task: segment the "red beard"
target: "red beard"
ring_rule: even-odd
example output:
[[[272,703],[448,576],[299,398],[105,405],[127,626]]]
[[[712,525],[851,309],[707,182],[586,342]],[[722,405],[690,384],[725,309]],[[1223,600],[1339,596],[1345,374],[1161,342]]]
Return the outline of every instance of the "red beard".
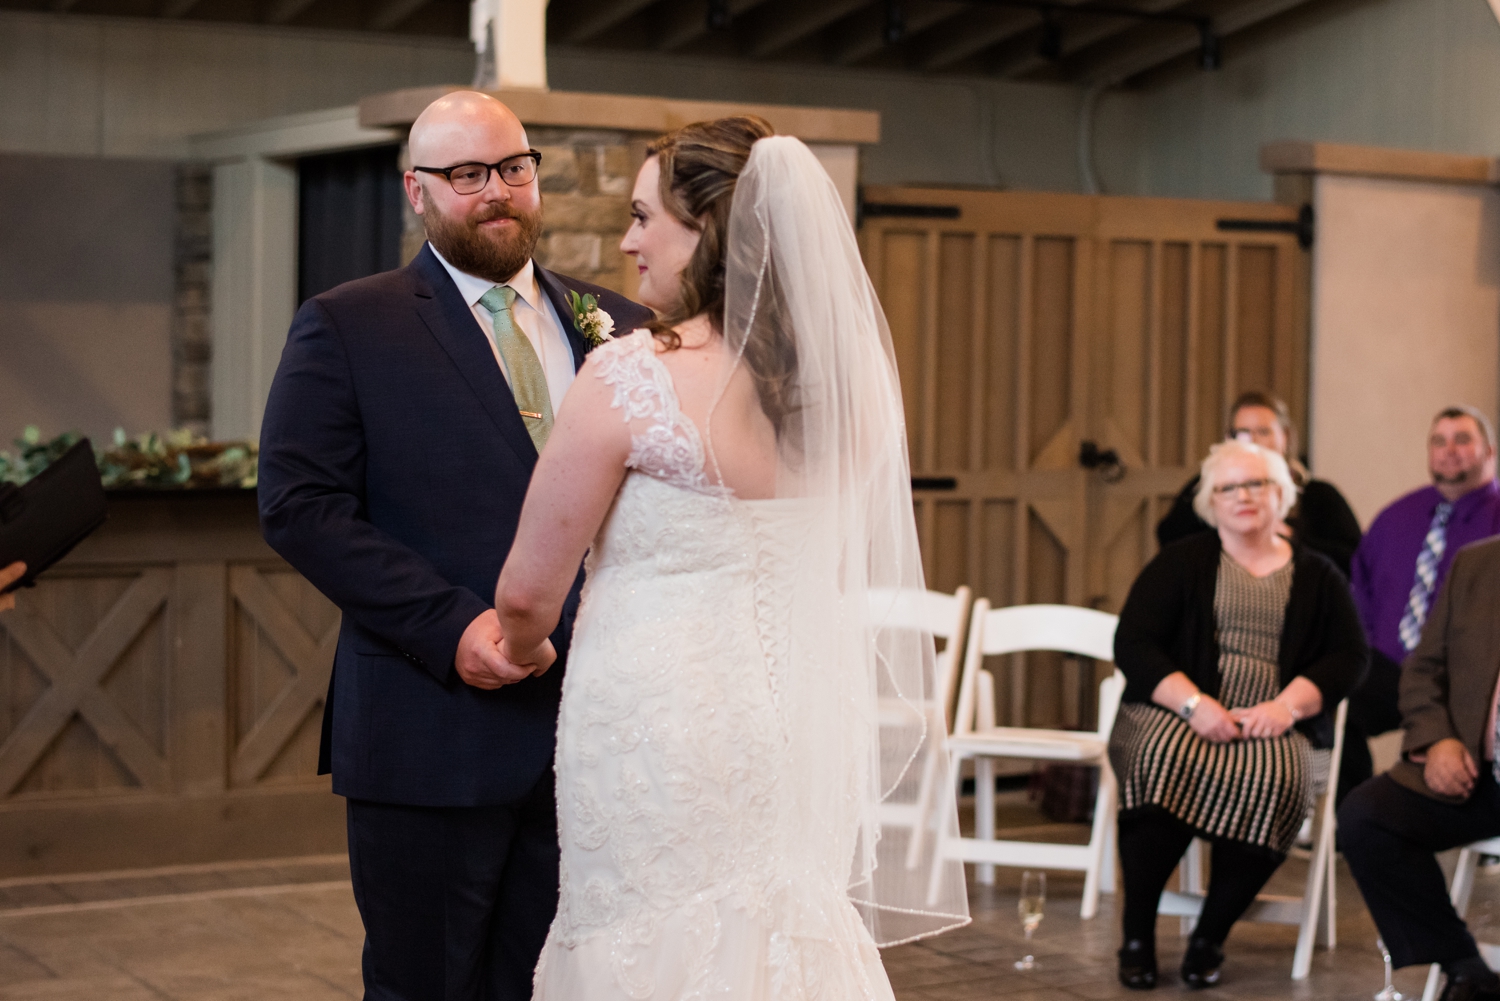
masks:
[[[511,205],[486,203],[465,217],[446,215],[424,195],[424,226],[429,242],[446,261],[458,270],[499,284],[508,281],[523,268],[533,254],[543,229],[541,207],[530,213],[519,212]],[[496,230],[481,229],[481,224],[499,218],[515,219],[517,225]]]

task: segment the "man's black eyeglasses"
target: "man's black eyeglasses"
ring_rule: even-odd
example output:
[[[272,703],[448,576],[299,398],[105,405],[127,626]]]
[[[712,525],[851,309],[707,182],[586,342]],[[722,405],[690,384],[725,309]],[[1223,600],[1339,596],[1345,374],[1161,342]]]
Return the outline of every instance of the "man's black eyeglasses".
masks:
[[[492,171],[498,171],[500,178],[506,185],[514,187],[523,186],[535,179],[542,155],[539,151],[531,150],[526,153],[513,156],[494,164],[474,163],[465,163],[446,168],[414,166],[412,170],[444,176],[457,194],[465,195],[479,193],[486,186]]]

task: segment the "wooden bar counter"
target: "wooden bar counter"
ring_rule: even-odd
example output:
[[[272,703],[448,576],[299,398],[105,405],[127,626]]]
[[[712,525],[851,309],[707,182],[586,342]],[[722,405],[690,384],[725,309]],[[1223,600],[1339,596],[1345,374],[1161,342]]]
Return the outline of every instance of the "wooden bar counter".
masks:
[[[16,610],[0,614],[0,878],[344,851],[344,804],[315,773],[322,707],[339,626],[339,611],[267,547],[260,534],[254,490],[113,491],[106,524],[18,598]]]

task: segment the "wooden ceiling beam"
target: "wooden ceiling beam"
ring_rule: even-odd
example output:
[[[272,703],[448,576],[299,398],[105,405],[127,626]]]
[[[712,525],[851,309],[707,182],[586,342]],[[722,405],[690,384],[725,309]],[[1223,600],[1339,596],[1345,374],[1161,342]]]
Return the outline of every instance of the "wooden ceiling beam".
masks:
[[[829,54],[830,61],[836,65],[850,66],[879,54],[891,45],[885,38],[885,16],[883,5],[877,4],[859,13],[843,33],[843,37],[834,43]],[[905,26],[905,37],[915,36],[938,24],[972,9],[970,5],[952,0],[899,0]]]
[[[1035,11],[1013,8],[977,8],[971,5],[968,12],[927,31],[925,39],[917,43],[916,63],[925,71],[942,70],[989,47],[999,44],[1041,23],[1041,18]]]
[[[565,44],[580,44],[600,35],[648,7],[658,0],[606,0],[574,11],[559,11],[557,5],[550,5],[549,16],[553,11],[559,14],[557,20],[550,16],[548,21],[555,25],[553,36]]]
[[[820,0],[813,2],[806,0],[775,0],[758,8],[752,15],[753,24],[747,26],[746,31],[749,37],[746,50],[751,57],[764,58],[790,47],[839,20],[871,4],[875,0]]]
[[[313,4],[316,0],[273,0],[266,14],[266,22],[270,24],[284,24],[289,22],[299,15]]]
[[[427,4],[431,0],[386,0],[374,12],[367,23],[368,29],[379,31],[389,30],[400,24]]]
[[[1067,58],[1098,44],[1105,42],[1142,23],[1128,18],[1105,18],[1101,17],[1070,29],[1065,29],[1061,35],[1063,57]],[[998,75],[1009,78],[1018,78],[1053,65],[1053,61],[1047,59],[1034,51],[1013,54],[996,66],[995,71]],[[1147,0],[1132,5],[1145,13],[1163,13],[1184,6],[1189,0]]]
[[[1114,86],[1197,50],[1201,42],[1195,28],[1185,27],[1163,29],[1161,41],[1146,45],[1124,45],[1069,68],[1068,77],[1072,82],[1103,86]],[[1315,0],[1249,0],[1239,4],[1223,8],[1211,17],[1215,33],[1222,39],[1308,4]]]
[[[654,34],[657,39],[656,48],[661,51],[670,51],[681,48],[694,42],[710,32],[707,24],[708,0],[668,0],[659,7],[660,13]],[[734,21],[756,8],[766,0],[727,0],[731,23],[730,31],[734,30]]]

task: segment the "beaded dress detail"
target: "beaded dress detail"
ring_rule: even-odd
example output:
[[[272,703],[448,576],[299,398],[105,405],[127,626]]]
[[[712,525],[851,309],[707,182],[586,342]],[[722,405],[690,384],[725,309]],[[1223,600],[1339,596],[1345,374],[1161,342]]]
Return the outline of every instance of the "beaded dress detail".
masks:
[[[651,334],[642,330],[593,351],[596,374],[614,389],[613,405],[632,428],[631,467],[587,558],[588,574],[564,683],[556,762],[561,860],[561,902],[535,974],[535,1001],[684,1001],[713,998],[728,1001],[893,1001],[873,938],[847,897],[845,881],[796,872],[794,842],[800,836],[789,777],[792,761],[778,697],[788,665],[788,580],[811,524],[796,500],[742,501],[709,481],[699,429],[680,412],[670,373],[657,357]]]

